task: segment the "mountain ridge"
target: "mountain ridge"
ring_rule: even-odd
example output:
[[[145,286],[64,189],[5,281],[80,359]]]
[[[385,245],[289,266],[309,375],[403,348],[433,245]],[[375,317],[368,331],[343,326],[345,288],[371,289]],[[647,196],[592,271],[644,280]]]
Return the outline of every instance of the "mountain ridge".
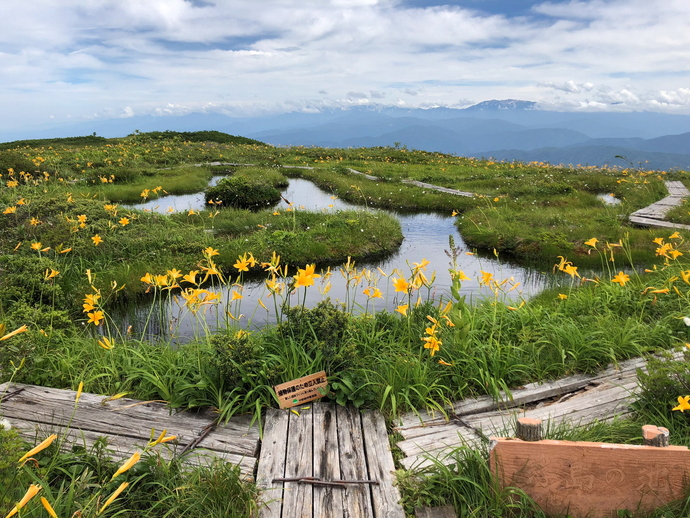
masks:
[[[94,134],[107,137],[120,137],[138,131],[189,131],[212,130],[243,136],[275,145],[293,145],[335,147],[358,147],[402,145],[410,148],[469,156],[493,156],[506,159],[548,161],[556,164],[588,162],[592,165],[611,165],[619,155],[636,157],[633,161],[647,164],[649,168],[689,168],[686,157],[690,156],[690,116],[652,112],[618,112],[552,111],[535,102],[515,99],[493,99],[464,108],[433,107],[427,108],[400,107],[377,104],[326,108],[312,112],[294,112],[257,117],[231,117],[218,113],[193,113],[177,116],[156,116],[148,115],[106,120],[98,120],[32,132],[8,140],[47,138]],[[581,153],[584,160],[573,160],[575,153]]]

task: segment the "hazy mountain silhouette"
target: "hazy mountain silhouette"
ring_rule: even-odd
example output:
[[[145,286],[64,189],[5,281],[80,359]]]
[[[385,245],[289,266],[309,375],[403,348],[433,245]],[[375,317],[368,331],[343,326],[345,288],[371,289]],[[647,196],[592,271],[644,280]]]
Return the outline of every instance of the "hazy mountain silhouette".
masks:
[[[464,109],[438,108],[425,109],[370,105],[345,108],[332,108],[310,113],[296,112],[271,116],[236,118],[217,113],[195,113],[179,116],[146,116],[94,121],[15,134],[0,133],[0,140],[6,141],[27,138],[63,137],[96,133],[106,137],[124,136],[135,131],[186,131],[215,130],[256,139],[274,145],[340,147],[405,146],[409,148],[468,156],[481,156],[530,161],[547,161],[555,164],[626,165],[615,156],[622,155],[635,164],[644,164],[651,169],[690,168],[690,116],[648,112],[558,112],[541,109],[535,102],[510,99],[486,101]]]

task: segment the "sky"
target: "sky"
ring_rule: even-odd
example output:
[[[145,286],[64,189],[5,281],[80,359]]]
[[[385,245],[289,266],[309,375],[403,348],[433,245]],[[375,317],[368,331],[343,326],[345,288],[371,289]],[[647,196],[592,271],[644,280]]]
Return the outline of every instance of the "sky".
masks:
[[[690,114],[690,0],[582,0],[537,2],[525,0],[187,0],[1,0],[0,13],[0,120],[15,130],[71,122],[150,115],[179,115],[194,112],[218,112],[236,117],[369,104],[427,108],[441,106],[461,108],[489,99],[519,99],[539,102],[540,108],[567,111],[586,110],[651,111]]]

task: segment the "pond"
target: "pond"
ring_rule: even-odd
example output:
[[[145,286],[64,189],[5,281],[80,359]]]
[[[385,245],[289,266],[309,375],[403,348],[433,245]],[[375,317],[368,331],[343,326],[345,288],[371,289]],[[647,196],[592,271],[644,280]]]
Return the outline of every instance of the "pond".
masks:
[[[414,295],[412,301],[407,300],[406,295],[394,291],[391,281],[392,276],[409,278],[415,262],[429,261],[424,272],[427,278],[435,278],[431,288],[421,288],[420,293],[424,299],[431,298],[438,301],[443,294],[447,300],[451,280],[450,275],[449,236],[452,236],[459,251],[457,266],[472,280],[463,282],[461,293],[467,296],[468,303],[483,297],[494,297],[494,293],[479,282],[485,271],[499,282],[505,281],[498,295],[517,304],[542,290],[552,277],[545,273],[508,263],[493,255],[479,254],[467,249],[455,225],[455,218],[448,215],[425,212],[411,213],[393,213],[401,223],[404,240],[398,251],[385,259],[354,264],[358,274],[363,269],[368,270],[356,284],[347,281],[344,266],[330,268],[330,277],[324,271],[313,287],[306,290],[302,288],[290,298],[290,305],[305,303],[307,307],[312,307],[326,297],[345,303],[355,312],[386,310],[393,311],[400,305],[416,302],[418,295]],[[140,333],[144,322],[148,322],[148,331],[144,333],[150,338],[160,335],[178,342],[184,342],[201,333],[231,326],[255,329],[276,321],[273,299],[269,297],[263,277],[258,279],[246,279],[242,286],[207,288],[211,291],[220,293],[223,303],[192,314],[184,304],[185,300],[178,294],[173,294],[154,309],[149,302],[117,317],[125,322],[124,329],[130,325]],[[300,210],[322,211],[329,210],[370,210],[343,201],[320,189],[312,182],[302,179],[291,179],[282,196]],[[173,211],[204,210],[204,193],[186,195],[168,196],[132,207],[164,213]],[[380,288],[382,298],[369,298],[362,293],[369,285]],[[233,290],[243,298],[231,302]],[[281,201],[277,208],[287,208],[286,201]],[[212,181],[217,182],[221,177],[215,177]]]

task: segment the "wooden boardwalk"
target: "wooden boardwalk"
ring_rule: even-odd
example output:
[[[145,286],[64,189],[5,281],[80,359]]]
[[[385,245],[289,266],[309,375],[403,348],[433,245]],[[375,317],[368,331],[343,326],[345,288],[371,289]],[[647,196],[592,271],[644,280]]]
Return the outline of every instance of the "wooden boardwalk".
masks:
[[[690,225],[669,222],[665,220],[667,213],[673,208],[679,206],[685,197],[690,197],[690,191],[679,181],[665,181],[666,188],[670,192],[668,196],[644,208],[634,212],[629,216],[629,220],[633,223],[640,225],[663,228],[690,229]]]
[[[637,369],[645,367],[645,360],[639,358],[622,362],[616,367],[612,367],[596,375],[575,375],[553,382],[542,384],[533,383],[512,392],[512,398],[504,397],[502,401],[496,402],[489,396],[463,400],[455,404],[448,419],[442,415],[425,413],[403,415],[396,429],[405,439],[396,444],[406,456],[400,463],[407,469],[422,468],[433,464],[434,460],[452,462],[448,455],[456,448],[463,445],[476,446],[482,441],[488,441],[489,436],[512,436],[514,424],[518,417],[529,417],[543,420],[546,427],[554,426],[566,421],[572,425],[582,425],[597,420],[604,421],[629,414],[629,407],[634,399],[632,393],[637,385]]]
[[[384,419],[379,412],[370,410],[361,412],[354,408],[319,402],[289,410],[268,409],[256,480],[263,491],[264,506],[259,513],[260,518],[404,518],[404,511],[398,502],[400,495],[394,484],[394,466]]]
[[[259,446],[259,431],[248,416],[234,417],[226,424],[216,426],[214,414],[193,414],[189,412],[172,413],[169,407],[163,402],[145,402],[124,398],[109,401],[107,397],[84,392],[75,406],[76,392],[29,385],[0,383],[0,413],[28,440],[42,439],[53,433],[66,437],[62,448],[69,450],[74,446],[92,447],[101,437],[106,439],[109,453],[115,461],[128,458],[137,451],[142,451],[150,441],[152,434],[158,435],[165,429],[168,435],[177,435],[176,441],[155,448],[165,457],[180,455],[186,446],[188,451],[183,458],[186,462],[196,465],[210,462],[215,458],[238,465],[245,477],[253,477]]]

